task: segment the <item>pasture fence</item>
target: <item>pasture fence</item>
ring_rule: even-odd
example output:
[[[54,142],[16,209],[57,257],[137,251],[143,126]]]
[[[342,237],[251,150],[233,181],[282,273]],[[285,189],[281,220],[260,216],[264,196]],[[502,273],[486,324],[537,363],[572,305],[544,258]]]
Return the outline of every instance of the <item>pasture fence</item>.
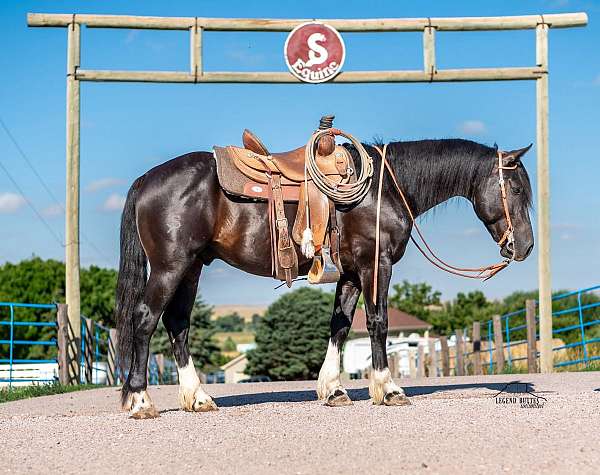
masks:
[[[433,376],[499,374],[510,372],[523,372],[534,373],[540,370],[538,345],[539,341],[539,317],[537,301],[532,299],[525,302],[525,307],[503,315],[497,315],[486,321],[477,321],[469,328],[458,329],[449,337],[431,338],[421,344],[412,357],[417,360],[409,366],[416,368],[415,376]],[[569,368],[584,369],[594,362],[600,360],[600,285],[552,296],[553,337],[552,341],[553,365],[555,369]],[[390,361],[390,368],[399,368],[398,362]]]
[[[67,304],[44,304],[0,302],[0,386],[12,387],[16,385],[58,383],[67,385],[79,383],[114,386],[124,379],[118,369],[116,351],[117,331],[82,315],[80,333],[81,339],[76,338],[69,322]],[[162,355],[151,354],[149,369],[149,384],[162,384],[176,382],[176,373],[173,362]]]

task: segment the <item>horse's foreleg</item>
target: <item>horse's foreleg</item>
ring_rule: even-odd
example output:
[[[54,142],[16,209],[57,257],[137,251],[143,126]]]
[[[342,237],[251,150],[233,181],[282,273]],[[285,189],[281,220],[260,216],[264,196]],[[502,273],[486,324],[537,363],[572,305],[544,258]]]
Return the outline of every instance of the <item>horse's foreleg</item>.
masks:
[[[325,400],[326,404],[332,406],[351,405],[351,401],[340,381],[340,358],[341,350],[349,332],[357,302],[360,295],[360,284],[356,276],[343,275],[337,285],[333,312],[330,325],[331,333],[327,353],[319,374],[317,392],[319,399]]]
[[[188,341],[190,325],[190,315],[192,311],[196,295],[197,287],[202,264],[198,263],[190,269],[180,284],[173,298],[165,310],[163,320],[172,344],[174,357],[177,365],[180,388],[179,389],[179,401],[182,408],[187,411],[205,412],[218,409],[212,398],[203,391],[189,351]]]
[[[371,341],[372,355],[372,369],[369,379],[369,393],[374,404],[379,405],[383,404],[392,406],[411,404],[402,389],[393,381],[388,365],[386,348],[387,344],[388,323],[387,304],[388,289],[392,272],[392,265],[390,261],[381,255],[379,270],[376,302],[373,302],[373,269],[365,268],[361,274],[361,280],[365,304],[367,327]]]
[[[124,399],[123,403],[124,409],[130,411],[130,416],[137,419],[151,418],[158,417],[159,414],[147,392],[147,367],[149,355],[149,346],[151,337],[155,330],[161,314],[177,288],[181,275],[175,272],[159,272],[153,269],[147,283],[142,301],[138,306],[134,314],[133,342],[134,352],[129,375],[123,389]]]

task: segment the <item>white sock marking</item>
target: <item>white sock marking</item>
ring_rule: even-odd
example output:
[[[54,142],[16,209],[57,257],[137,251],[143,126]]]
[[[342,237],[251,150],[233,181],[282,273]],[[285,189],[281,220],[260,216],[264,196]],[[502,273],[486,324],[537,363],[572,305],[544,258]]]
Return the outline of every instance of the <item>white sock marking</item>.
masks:
[[[318,397],[321,399],[325,399],[336,388],[341,387],[340,376],[340,352],[338,347],[329,339],[328,349],[323,364],[319,373],[317,388]]]

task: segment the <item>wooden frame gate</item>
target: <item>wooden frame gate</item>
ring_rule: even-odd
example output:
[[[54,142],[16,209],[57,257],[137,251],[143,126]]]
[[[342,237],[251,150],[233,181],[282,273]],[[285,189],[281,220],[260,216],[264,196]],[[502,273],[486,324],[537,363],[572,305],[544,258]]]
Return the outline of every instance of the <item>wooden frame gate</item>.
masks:
[[[203,71],[202,40],[204,31],[286,32],[309,20],[271,19],[235,19],[188,17],[155,17],[77,14],[51,14],[29,13],[28,25],[32,27],[65,27],[68,32],[67,59],[66,222],[66,297],[71,325],[75,332],[80,330],[79,239],[80,81],[192,83],[300,83],[290,72],[221,72]],[[348,20],[334,19],[320,20],[343,32],[423,32],[423,70],[365,71],[343,71],[331,81],[337,83],[433,82],[531,80],[536,80],[537,136],[537,166],[538,188],[537,196],[539,257],[538,262],[541,372],[553,371],[550,238],[549,187],[548,106],[548,33],[550,28],[567,28],[587,25],[587,15],[583,13],[492,17],[393,19],[364,19]],[[80,68],[81,24],[91,28],[116,28],[170,30],[188,30],[190,34],[190,69],[186,71],[134,71],[84,70]],[[519,30],[536,29],[536,65],[528,67],[439,69],[436,65],[435,36],[436,31],[467,31]]]

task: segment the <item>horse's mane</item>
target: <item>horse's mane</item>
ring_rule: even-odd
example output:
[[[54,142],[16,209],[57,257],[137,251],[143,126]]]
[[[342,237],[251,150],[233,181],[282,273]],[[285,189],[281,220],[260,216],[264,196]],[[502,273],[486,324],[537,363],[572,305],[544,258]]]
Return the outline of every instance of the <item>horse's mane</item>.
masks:
[[[403,141],[388,143],[388,159],[396,171],[398,179],[403,186],[411,190],[417,190],[420,209],[427,209],[443,201],[450,194],[463,196],[469,198],[473,196],[474,186],[489,177],[495,164],[497,148],[464,139],[442,139],[438,140]],[[525,168],[520,164],[518,171],[522,180],[522,198],[529,207],[532,201],[531,185]]]

